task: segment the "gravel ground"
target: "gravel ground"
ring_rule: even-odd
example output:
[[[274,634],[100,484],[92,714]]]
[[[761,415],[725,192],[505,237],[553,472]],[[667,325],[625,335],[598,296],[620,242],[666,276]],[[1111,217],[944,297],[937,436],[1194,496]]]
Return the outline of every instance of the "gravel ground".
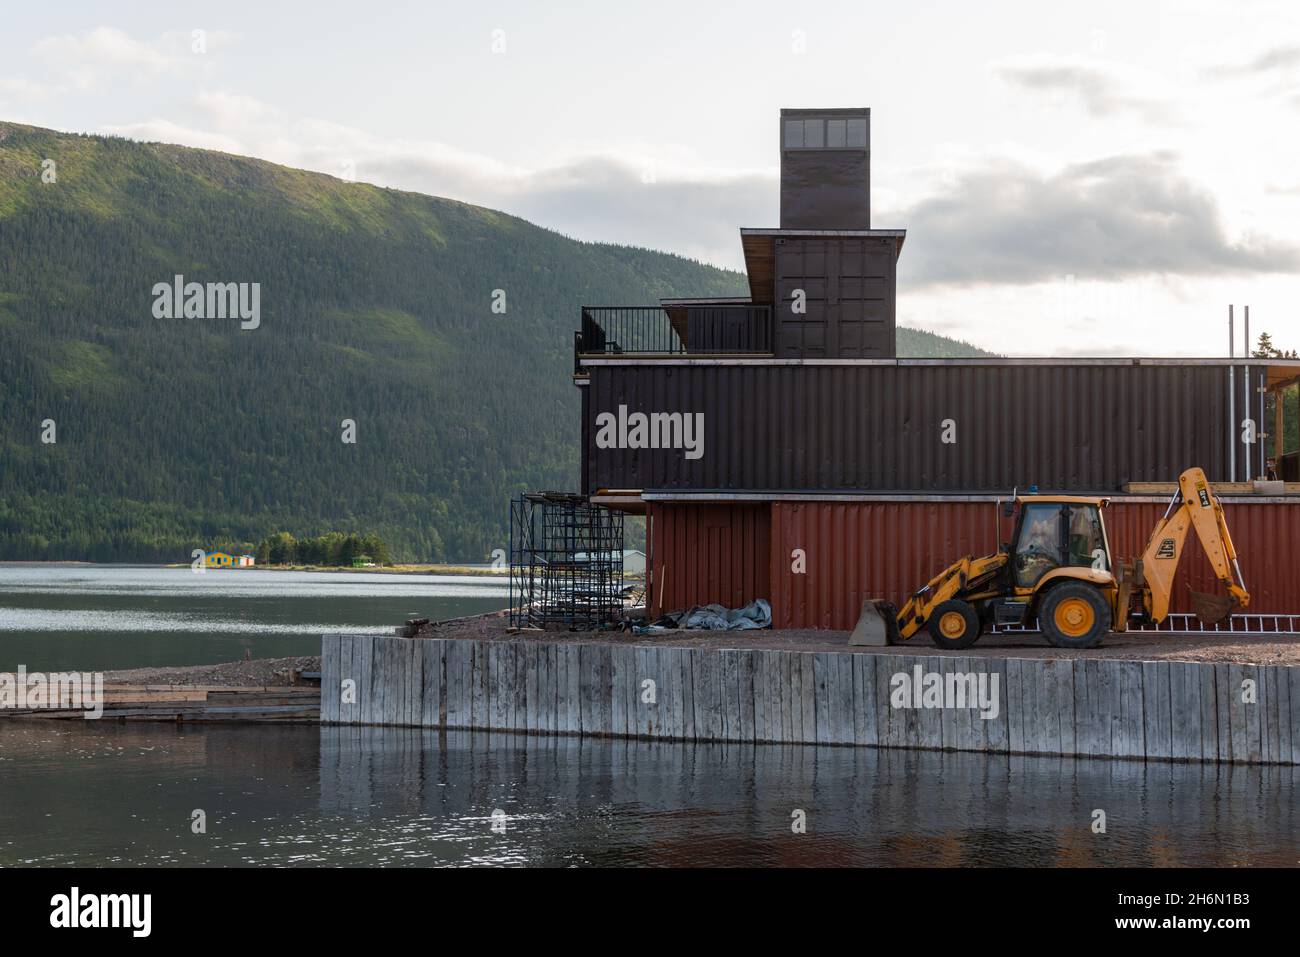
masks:
[[[582,632],[552,631],[525,631],[509,634],[504,611],[443,624],[425,626],[419,637],[520,641],[565,641],[606,642],[720,649],[762,649],[808,651],[845,651],[918,655],[958,654],[972,657],[1067,658],[1090,657],[1147,660],[1166,660],[1300,665],[1300,636],[1291,637],[1214,634],[1191,636],[1127,633],[1109,635],[1099,648],[1077,652],[1050,647],[1040,635],[984,635],[973,648],[953,653],[938,650],[923,633],[900,645],[883,648],[849,648],[847,631],[809,630],[756,630],[735,632],[679,631],[641,637],[618,631]]]
[[[883,648],[849,648],[848,632],[820,630],[760,630],[737,632],[676,631],[654,636],[638,636],[615,630],[594,632],[538,631],[509,632],[504,611],[423,627],[419,637],[503,641],[596,642],[718,649],[762,649],[812,652],[829,651],[921,655],[944,655],[921,633],[905,644]],[[985,635],[975,646],[957,654],[973,657],[1070,658],[1103,658],[1300,665],[1300,636],[1291,637],[1214,634],[1183,636],[1128,633],[1109,635],[1099,649],[1071,651],[1049,647],[1040,635]],[[200,666],[120,670],[105,673],[106,684],[161,684],[185,686],[266,687],[288,686],[291,669],[320,671],[319,656],[273,658]]]
[[[210,665],[135,669],[106,672],[104,678],[106,684],[147,684],[193,686],[256,687],[277,687],[290,685],[290,669],[320,671],[320,656],[298,657],[257,659]]]

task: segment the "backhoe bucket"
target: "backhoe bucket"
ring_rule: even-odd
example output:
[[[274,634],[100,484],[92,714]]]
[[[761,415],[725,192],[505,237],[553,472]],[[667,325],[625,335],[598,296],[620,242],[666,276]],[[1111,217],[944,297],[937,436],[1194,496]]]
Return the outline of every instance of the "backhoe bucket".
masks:
[[[1218,624],[1226,621],[1237,606],[1236,600],[1231,597],[1198,592],[1191,590],[1192,609],[1199,620],[1205,624]]]
[[[859,619],[850,637],[849,646],[884,646],[902,643],[897,621],[897,609],[891,602],[869,599],[864,601]]]

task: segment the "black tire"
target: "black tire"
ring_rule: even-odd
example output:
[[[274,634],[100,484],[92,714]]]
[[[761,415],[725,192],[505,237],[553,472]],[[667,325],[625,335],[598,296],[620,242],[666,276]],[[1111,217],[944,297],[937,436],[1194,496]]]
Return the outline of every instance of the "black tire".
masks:
[[[981,624],[979,616],[974,607],[967,602],[953,599],[943,602],[932,613],[927,623],[927,627],[933,643],[939,648],[949,650],[960,650],[970,647],[979,639],[981,632]],[[957,616],[962,620],[957,623]],[[961,629],[954,627],[959,624]]]
[[[1112,627],[1112,611],[1100,589],[1083,581],[1068,581],[1052,587],[1040,603],[1038,613],[1039,627],[1047,640],[1053,647],[1072,649],[1086,649],[1098,646]],[[1081,612],[1082,616],[1072,628],[1069,618]],[[1091,610],[1090,614],[1083,610],[1083,604]]]

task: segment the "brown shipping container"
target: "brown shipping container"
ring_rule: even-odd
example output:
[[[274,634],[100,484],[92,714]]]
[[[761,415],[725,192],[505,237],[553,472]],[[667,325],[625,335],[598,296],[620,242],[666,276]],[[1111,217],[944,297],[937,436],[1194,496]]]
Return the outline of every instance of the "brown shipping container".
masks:
[[[767,598],[771,590],[769,572],[771,509],[767,503],[755,505],[652,506],[649,510],[654,591],[650,613],[654,614],[706,604],[716,603],[736,608],[760,597]]]
[[[1003,492],[1036,484],[1041,490],[1116,492],[1129,481],[1173,481],[1188,465],[1200,465],[1214,482],[1228,478],[1228,368],[1221,364],[1164,364],[1151,360],[1005,363],[900,361],[816,364],[697,364],[666,362],[591,367],[584,405],[584,490],[598,489],[911,492]],[[705,441],[702,457],[688,460],[683,449],[597,448],[596,415],[617,412],[622,404],[631,412],[703,413]]]
[[[884,598],[899,604],[941,569],[964,554],[989,554],[1012,533],[1010,519],[1000,520],[994,502],[960,501],[785,502],[740,506],[655,503],[651,510],[657,612],[717,601],[734,607],[763,596],[772,602],[775,628],[852,628],[864,598]],[[1300,503],[1226,501],[1225,511],[1252,599],[1249,612],[1300,614],[1300,565],[1291,558],[1300,539]],[[1136,558],[1166,506],[1161,501],[1116,499],[1104,513],[1114,559]],[[1190,612],[1189,589],[1221,592],[1198,542],[1190,537],[1176,583],[1171,611]],[[804,573],[792,572],[796,548],[803,550]]]

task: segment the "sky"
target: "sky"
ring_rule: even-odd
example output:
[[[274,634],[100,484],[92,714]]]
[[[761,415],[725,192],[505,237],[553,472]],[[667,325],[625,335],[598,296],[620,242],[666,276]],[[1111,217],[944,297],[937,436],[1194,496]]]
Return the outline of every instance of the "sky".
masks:
[[[1300,7],[1282,2],[929,2],[533,2],[101,2],[7,4],[0,42],[0,120],[215,149],[504,210],[579,239],[644,245],[732,268],[743,267],[738,228],[778,225],[778,118],[781,107],[872,107],[872,226],[909,230],[899,266],[898,321],[1012,356],[1226,355],[1228,304],[1251,306],[1252,331],[1268,330],[1279,345],[1300,349]]]

